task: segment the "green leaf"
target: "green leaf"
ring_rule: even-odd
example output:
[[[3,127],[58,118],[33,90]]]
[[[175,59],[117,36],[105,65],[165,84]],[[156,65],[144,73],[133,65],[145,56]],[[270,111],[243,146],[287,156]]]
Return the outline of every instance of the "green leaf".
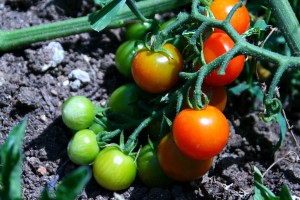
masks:
[[[278,124],[279,122],[280,130],[280,136],[279,140],[274,148],[274,153],[279,149],[283,142],[284,141],[287,130],[286,120],[284,118],[282,114],[283,113],[279,113],[277,119]]]
[[[235,95],[239,95],[250,87],[249,86],[247,83],[242,83],[240,84],[239,84],[229,89],[228,91]]]
[[[267,25],[265,21],[261,19],[260,19],[256,21],[254,25],[255,28],[260,28],[258,29],[262,31],[265,30],[267,27]]]
[[[121,8],[125,5],[126,1],[127,0],[113,0],[110,2],[100,10],[92,13],[92,14],[89,15],[89,21],[91,25],[91,28],[97,31],[101,31],[102,30],[111,23],[111,22]]]
[[[91,172],[89,167],[87,166],[82,166],[64,178],[58,186],[56,192],[56,200],[74,200],[80,193],[89,181],[91,177]]]
[[[21,179],[22,167],[22,157],[23,159],[22,144],[23,138],[24,138],[27,121],[24,119],[12,129],[7,138],[5,143],[1,148],[1,165],[0,172],[1,182],[0,199],[12,199],[16,200],[22,198]]]
[[[290,191],[290,190],[287,185],[284,185],[281,190],[280,195],[280,200],[293,200],[292,195]]]
[[[262,175],[260,171],[257,167],[254,166],[254,200],[281,200],[276,195],[265,186],[264,187],[263,182],[262,184],[263,179]]]

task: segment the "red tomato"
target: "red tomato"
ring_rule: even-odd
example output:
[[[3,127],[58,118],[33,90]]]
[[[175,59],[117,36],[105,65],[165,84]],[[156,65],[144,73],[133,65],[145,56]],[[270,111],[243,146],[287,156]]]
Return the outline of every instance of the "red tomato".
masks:
[[[225,71],[225,75],[218,75],[219,68],[216,69],[209,74],[205,77],[203,83],[204,83],[211,86],[223,86],[231,83],[239,76],[243,69],[245,61],[245,57],[242,55],[240,55],[235,57],[229,62]],[[214,33],[204,42],[203,49],[204,56],[206,63],[210,63],[211,62],[215,59],[228,51],[233,48],[234,44],[234,42],[227,34],[223,33]]]
[[[162,46],[167,51],[168,51],[171,56],[169,56],[165,53],[159,52],[152,52],[146,49],[140,50],[135,56],[133,60],[132,67],[132,72],[133,78],[138,86],[144,90],[150,93],[161,93],[166,91],[172,88],[176,84],[179,77],[179,73],[183,67],[183,60],[181,54],[176,47],[168,43]]]
[[[238,9],[234,14],[230,22],[234,29],[240,34],[241,34],[247,31],[250,25],[250,16],[248,11],[247,9],[244,5]],[[210,8],[215,18],[219,20],[225,20],[230,11],[239,1],[240,0],[214,0],[211,5]],[[221,30],[216,28],[214,32],[224,32]]]
[[[208,172],[212,164],[214,157],[203,160],[198,160],[192,159],[183,154],[178,148],[175,144],[173,139],[172,134],[167,134],[160,142],[157,150],[157,154],[160,165],[164,172],[170,177],[175,180],[180,181],[190,181],[198,179]]]
[[[226,145],[229,137],[230,130],[229,125],[226,118],[222,112],[216,108],[212,106],[208,105],[205,109],[200,110],[186,109],[182,110],[175,118],[173,124],[172,129],[175,142],[179,149],[186,155],[191,158],[196,159],[207,159],[212,157],[220,153]]]

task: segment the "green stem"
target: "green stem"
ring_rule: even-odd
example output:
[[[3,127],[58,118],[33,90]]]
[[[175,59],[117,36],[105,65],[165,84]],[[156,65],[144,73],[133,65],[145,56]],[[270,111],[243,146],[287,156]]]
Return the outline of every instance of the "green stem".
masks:
[[[88,15],[84,17],[76,18],[63,21],[46,24],[39,25],[27,28],[20,29],[16,30],[4,30],[0,31],[0,52],[3,52],[15,49],[32,43],[63,37],[86,32],[92,31],[88,18]],[[158,13],[169,11],[192,2],[192,0],[147,0],[136,3],[137,7],[144,16],[149,16]],[[136,17],[128,7],[123,7],[115,17],[113,20],[115,24],[111,24],[108,28],[112,28],[116,27],[125,26],[120,21],[135,19]]]
[[[277,25],[285,38],[290,48],[295,56],[300,56],[300,26],[295,14],[293,11],[292,7],[290,5],[288,0],[268,0],[268,5],[269,5],[273,15],[277,22]]]
[[[147,19],[140,11],[137,7],[135,3],[131,0],[126,0],[126,4],[135,15],[135,16],[143,22],[149,22],[153,21],[151,19]]]

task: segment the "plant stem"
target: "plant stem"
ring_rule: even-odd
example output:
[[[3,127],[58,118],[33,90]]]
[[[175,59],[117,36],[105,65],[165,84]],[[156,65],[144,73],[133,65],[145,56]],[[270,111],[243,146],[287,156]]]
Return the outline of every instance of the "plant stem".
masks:
[[[12,50],[32,43],[63,37],[86,32],[92,31],[87,15],[83,17],[81,17],[53,23],[39,25],[27,28],[20,29],[16,30],[4,30],[0,31],[0,52]],[[192,0],[147,0],[136,3],[137,7],[144,16],[149,16],[158,13],[169,11],[192,2]],[[113,20],[114,24],[110,24],[108,28],[112,28],[124,26],[123,21],[137,18],[127,6],[122,8]]]
[[[295,14],[293,11],[292,7],[290,5],[288,0],[268,0],[268,5],[269,5],[273,15],[277,22],[277,25],[285,38],[290,48],[295,56],[300,56],[300,26]]]

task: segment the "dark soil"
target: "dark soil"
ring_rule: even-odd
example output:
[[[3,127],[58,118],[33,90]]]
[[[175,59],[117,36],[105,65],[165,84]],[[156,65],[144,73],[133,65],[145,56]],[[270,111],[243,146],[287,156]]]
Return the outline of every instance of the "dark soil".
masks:
[[[66,147],[71,136],[70,132],[63,124],[61,118],[61,105],[65,99],[73,95],[84,95],[90,98],[96,104],[105,105],[108,98],[114,89],[126,81],[116,70],[114,64],[114,52],[123,39],[122,29],[104,31],[99,33],[87,33],[34,44],[26,48],[0,54],[0,144],[3,144],[11,128],[25,117],[29,120],[24,140],[23,185],[23,199],[37,199],[46,184],[58,174],[61,178],[66,174],[74,170],[77,166],[68,161]],[[229,102],[225,113],[231,124],[231,133],[228,145],[221,154],[215,158],[214,164],[209,173],[199,180],[185,183],[179,183],[167,189],[159,188],[147,188],[137,179],[131,187],[119,193],[126,199],[252,199],[253,193],[254,165],[264,172],[275,161],[291,151],[295,151],[299,155],[291,134],[287,133],[283,146],[273,155],[272,150],[279,137],[279,126],[274,123],[263,123],[258,118],[258,110],[254,111],[249,110],[247,102],[239,101],[239,105],[248,109],[240,113],[239,106],[234,102]],[[73,1],[57,0],[26,0],[20,1],[9,0],[0,2],[0,30],[9,30],[41,24],[86,15],[94,6],[91,0],[77,0]],[[300,196],[300,161],[293,163],[282,160],[272,168],[264,178],[264,184],[277,195],[284,184],[288,185],[294,195]],[[103,189],[92,179],[78,199],[115,199],[114,193]],[[49,46],[50,42],[62,47],[64,55],[63,59],[54,64],[50,62],[53,54]],[[91,81],[79,81],[69,75],[74,69],[80,69],[88,73]],[[300,141],[299,128],[300,121],[296,117],[293,122],[297,140]],[[54,66],[43,70],[41,66]]]

